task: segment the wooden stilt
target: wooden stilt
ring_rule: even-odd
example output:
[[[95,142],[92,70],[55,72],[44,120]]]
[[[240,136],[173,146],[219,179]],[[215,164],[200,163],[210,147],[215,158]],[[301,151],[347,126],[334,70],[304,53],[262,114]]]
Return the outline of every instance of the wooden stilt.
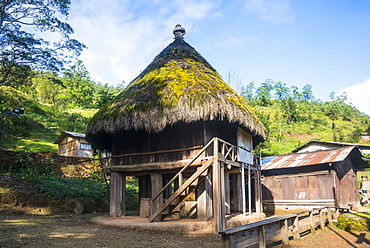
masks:
[[[162,188],[162,174],[157,173],[153,173],[150,175],[151,183],[151,193],[152,197],[158,194],[158,192],[160,192]],[[163,194],[162,194],[153,202],[152,203],[150,213],[151,214],[161,207],[161,206],[163,203]]]
[[[241,181],[242,197],[242,212],[244,216],[246,213],[246,202],[245,185],[245,164],[243,163],[241,163]]]
[[[251,193],[251,173],[250,164],[248,164],[248,212],[250,216],[252,212],[251,209],[252,205],[251,196],[252,198]]]
[[[199,184],[198,188],[197,209],[197,216],[199,220],[204,220],[209,221],[212,217],[212,208],[208,206],[212,206],[212,178],[211,174],[210,174],[206,176],[206,178]]]
[[[227,215],[231,213],[230,202],[231,202],[230,195],[230,174],[228,174],[224,172],[224,177],[225,177],[224,181],[225,181],[224,185],[225,189],[225,210]]]
[[[114,171],[111,175],[110,197],[110,216],[113,217],[120,217],[125,215],[125,196],[126,178],[119,173],[115,172]]]

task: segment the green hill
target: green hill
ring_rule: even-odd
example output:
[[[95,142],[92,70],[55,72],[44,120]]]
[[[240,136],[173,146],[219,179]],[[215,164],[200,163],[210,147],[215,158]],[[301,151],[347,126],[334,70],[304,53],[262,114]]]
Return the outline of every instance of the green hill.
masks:
[[[48,105],[39,103],[27,94],[10,87],[2,86],[0,92],[0,109],[1,113],[0,120],[0,147],[4,149],[17,150],[26,149],[33,152],[57,152],[57,145],[53,144],[59,134],[65,130],[84,133],[89,118],[96,110],[68,110],[63,111],[58,108]],[[10,114],[14,108],[24,108],[24,116]]]
[[[35,152],[57,152],[57,146],[53,143],[63,130],[84,133],[89,120],[98,109],[120,92],[123,86],[115,87],[103,86],[87,80],[76,81],[80,88],[90,88],[89,92],[78,91],[76,87],[68,86],[71,82],[55,75],[45,74],[31,79],[32,84],[18,88],[1,86],[0,91],[0,149],[19,150],[25,149]],[[274,83],[269,79],[254,91],[252,83],[245,86],[241,97],[251,106],[266,128],[268,140],[258,147],[256,152],[266,156],[289,153],[298,147],[312,140],[317,140],[358,143],[362,134],[370,134],[370,117],[362,113],[350,104],[345,104],[345,95],[337,97],[332,93],[332,100],[324,103],[313,96],[311,86],[307,85],[300,91],[294,86],[287,88],[283,82]],[[25,112],[24,116],[6,114],[6,110],[10,110],[14,108],[24,108]],[[58,88],[57,95],[51,96],[45,93]],[[73,100],[77,97],[77,91],[80,98],[86,98],[78,103]]]

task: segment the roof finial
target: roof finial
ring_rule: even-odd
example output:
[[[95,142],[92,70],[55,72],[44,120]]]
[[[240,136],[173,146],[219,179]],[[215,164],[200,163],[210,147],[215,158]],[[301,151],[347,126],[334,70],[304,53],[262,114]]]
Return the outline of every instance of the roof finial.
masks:
[[[182,25],[178,24],[177,24],[175,28],[173,29],[173,33],[175,36],[175,38],[173,39],[182,41],[184,39],[183,37],[185,34],[186,33],[184,28],[180,26]]]

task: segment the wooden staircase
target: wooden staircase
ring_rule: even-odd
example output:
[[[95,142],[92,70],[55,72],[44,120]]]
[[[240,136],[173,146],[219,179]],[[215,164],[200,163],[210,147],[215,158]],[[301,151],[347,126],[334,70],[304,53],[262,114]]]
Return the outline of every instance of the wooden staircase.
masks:
[[[196,172],[185,182],[164,202],[160,208],[159,208],[149,216],[148,222],[153,222],[158,216],[161,221],[168,215],[172,214],[172,212],[184,199],[187,195],[191,193],[194,188],[205,178],[209,171],[209,167],[213,164],[214,158],[210,157],[201,167],[198,167]],[[168,185],[168,184],[160,192],[161,194]],[[151,201],[153,202],[158,196],[158,195]],[[171,182],[175,181],[173,179]]]

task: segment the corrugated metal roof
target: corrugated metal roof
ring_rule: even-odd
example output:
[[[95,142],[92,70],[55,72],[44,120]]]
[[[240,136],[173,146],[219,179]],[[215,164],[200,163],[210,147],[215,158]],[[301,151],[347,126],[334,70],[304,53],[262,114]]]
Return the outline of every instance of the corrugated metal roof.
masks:
[[[64,133],[68,134],[74,137],[76,137],[85,138],[85,134],[73,132],[68,131],[64,131]]]
[[[63,131],[63,132],[54,142],[54,144],[58,144],[62,139],[64,139],[65,136],[69,136],[79,138],[85,138],[85,134],[78,133],[74,132],[67,131]]]
[[[262,170],[266,170],[283,168],[287,168],[305,166],[343,161],[351,152],[355,147],[354,145],[349,147],[345,147],[336,149],[324,150],[314,152],[302,153],[296,153],[265,158],[262,162]]]
[[[325,144],[334,146],[339,147],[355,146],[369,149],[370,147],[370,145],[362,144],[349,143],[339,142],[322,141],[320,140],[313,140],[299,147],[292,151],[294,153],[298,152],[300,150],[316,143],[317,144]]]

